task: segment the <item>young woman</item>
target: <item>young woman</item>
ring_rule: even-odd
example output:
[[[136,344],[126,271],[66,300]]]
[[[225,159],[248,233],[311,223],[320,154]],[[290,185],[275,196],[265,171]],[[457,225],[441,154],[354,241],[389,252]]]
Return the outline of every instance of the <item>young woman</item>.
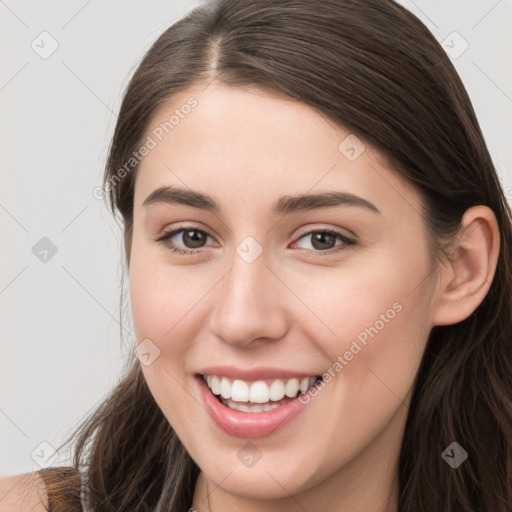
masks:
[[[217,0],[198,8],[164,32],[144,57],[125,92],[106,168],[104,187],[113,211],[122,214],[132,315],[138,356],[129,361],[125,375],[108,398],[68,441],[75,441],[74,467],[39,471],[47,487],[49,510],[213,512],[248,511],[508,512],[512,511],[512,241],[511,214],[469,98],[449,58],[427,28],[404,8],[389,0]]]

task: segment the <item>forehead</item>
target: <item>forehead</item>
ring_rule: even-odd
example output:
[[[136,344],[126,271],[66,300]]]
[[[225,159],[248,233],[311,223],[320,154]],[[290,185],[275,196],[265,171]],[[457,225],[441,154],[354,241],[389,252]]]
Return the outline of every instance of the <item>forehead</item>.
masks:
[[[244,203],[256,202],[269,204],[284,193],[293,194],[330,190],[342,190],[366,197],[382,211],[419,207],[419,198],[413,188],[388,167],[380,154],[349,131],[307,105],[284,95],[253,87],[237,88],[214,84],[202,84],[180,92],[156,111],[151,118],[143,140],[153,140],[152,148],[142,160],[137,171],[135,191],[135,208],[139,207],[150,192],[163,185],[177,185],[215,195],[221,203],[233,200],[233,192]]]

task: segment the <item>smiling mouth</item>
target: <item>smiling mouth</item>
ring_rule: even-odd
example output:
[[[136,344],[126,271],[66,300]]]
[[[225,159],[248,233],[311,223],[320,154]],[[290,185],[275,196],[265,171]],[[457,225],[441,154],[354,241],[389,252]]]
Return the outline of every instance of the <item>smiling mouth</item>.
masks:
[[[199,375],[210,390],[223,405],[235,410],[252,413],[269,411],[292,401],[312,388],[317,382],[322,380],[321,376],[314,376],[298,378],[289,378],[248,381],[217,375]]]

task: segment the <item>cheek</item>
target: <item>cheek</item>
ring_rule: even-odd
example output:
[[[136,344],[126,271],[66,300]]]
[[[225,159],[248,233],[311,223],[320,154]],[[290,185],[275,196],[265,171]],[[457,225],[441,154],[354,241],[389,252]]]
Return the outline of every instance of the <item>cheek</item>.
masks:
[[[311,331],[311,339],[323,339],[337,351],[350,348],[350,341],[357,338],[364,344],[365,340],[381,335],[387,331],[394,331],[394,338],[400,332],[417,326],[404,321],[405,317],[422,319],[424,324],[428,319],[424,314],[418,315],[419,311],[425,312],[427,305],[425,287],[418,287],[429,271],[428,262],[413,254],[408,258],[398,258],[392,252],[381,254],[377,261],[366,258],[353,265],[342,266],[338,269],[330,268],[321,273],[315,270],[315,274],[289,275],[285,278],[294,282],[294,291],[315,315],[307,314],[310,329],[315,328],[315,332]],[[392,343],[398,343],[400,339],[396,338]]]
[[[156,262],[155,257],[146,256],[141,252],[133,251],[130,269],[130,295],[133,324],[137,343],[146,343],[145,347],[150,347],[151,358],[155,352],[157,355],[150,363],[141,365],[144,376],[153,397],[169,422],[174,426],[183,425],[183,420],[179,413],[186,405],[189,399],[183,390],[186,386],[183,365],[190,342],[196,335],[194,331],[198,325],[193,304],[198,302],[204,290],[191,286],[186,272],[179,268],[171,268]]]
[[[331,362],[324,375],[324,380],[337,380],[336,376],[342,373],[350,389],[359,389],[371,403],[383,393],[389,393],[388,387],[403,399],[406,395],[418,369],[431,325],[428,301],[429,295],[425,278],[429,273],[429,262],[416,252],[400,258],[391,252],[382,254],[378,261],[367,262],[327,273],[314,279],[304,277],[298,281],[295,291],[315,313],[316,318],[308,314],[308,320],[303,319],[298,328],[307,334],[307,338],[313,340]]]
[[[197,279],[197,274],[182,267],[172,267],[161,262],[155,256],[151,257],[134,253],[131,264],[130,275],[130,296],[134,326],[138,341],[145,337],[153,337],[157,340],[163,340],[172,337],[175,341],[175,336],[179,333],[192,315],[190,314],[200,302],[202,295],[204,295],[205,283]],[[172,345],[179,347],[179,343]]]

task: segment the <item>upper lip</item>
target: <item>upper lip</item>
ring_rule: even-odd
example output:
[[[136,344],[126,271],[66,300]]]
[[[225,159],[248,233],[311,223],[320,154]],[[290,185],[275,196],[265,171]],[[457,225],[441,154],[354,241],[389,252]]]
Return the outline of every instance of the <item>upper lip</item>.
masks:
[[[319,374],[308,372],[300,372],[293,370],[265,367],[258,367],[247,369],[238,367],[224,366],[210,366],[198,370],[197,373],[203,375],[209,375],[224,376],[229,378],[247,381],[251,381],[282,378],[300,378],[313,376],[317,376]]]

